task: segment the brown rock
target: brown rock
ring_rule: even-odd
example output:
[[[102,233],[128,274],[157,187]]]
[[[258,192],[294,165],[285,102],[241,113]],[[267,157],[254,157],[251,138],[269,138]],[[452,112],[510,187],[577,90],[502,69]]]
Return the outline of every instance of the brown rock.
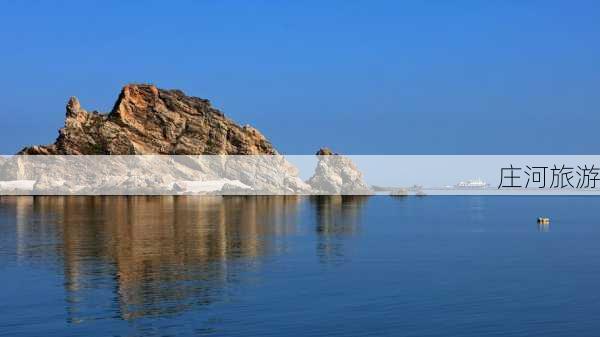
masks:
[[[320,148],[316,153],[317,156],[326,155],[338,155],[338,154],[333,152],[333,151],[326,147],[322,148]]]
[[[109,154],[123,155],[128,154],[228,154],[233,155],[278,154],[270,142],[257,130],[249,126],[240,126],[212,106],[208,100],[189,96],[178,90],[164,90],[148,84],[129,84],[123,88],[111,112],[107,114],[101,114],[97,112],[88,112],[81,108],[78,98],[71,97],[67,104],[65,124],[54,144],[28,147],[21,150],[19,154],[49,155],[54,154],[76,155]]]

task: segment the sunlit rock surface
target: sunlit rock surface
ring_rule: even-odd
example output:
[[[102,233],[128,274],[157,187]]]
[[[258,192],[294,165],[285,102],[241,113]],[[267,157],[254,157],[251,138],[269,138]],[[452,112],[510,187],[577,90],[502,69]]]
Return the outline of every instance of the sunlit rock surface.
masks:
[[[71,97],[67,103],[65,124],[54,144],[48,145],[27,147],[21,150],[19,154],[61,154],[65,155],[122,154],[244,154],[276,154],[277,152],[268,140],[256,129],[247,125],[241,126],[237,124],[211,105],[207,99],[187,96],[180,90],[164,90],[148,84],[129,84],[123,88],[111,112],[107,114],[85,111],[76,97]]]
[[[314,174],[307,182],[316,194],[332,194],[367,195],[373,193],[369,185],[364,182],[362,174],[351,160],[334,152],[327,148],[322,148],[316,154],[318,157],[318,163]]]
[[[68,100],[64,127],[59,130],[59,136],[53,144],[27,147],[21,150],[18,156],[0,159],[0,193],[19,193],[24,190],[32,194],[64,195],[75,194],[137,195],[148,194],[371,194],[369,187],[362,179],[362,175],[351,161],[326,149],[321,149],[317,154],[319,158],[315,173],[306,183],[300,179],[298,169],[285,159],[258,130],[249,126],[240,126],[212,106],[208,100],[185,95],[181,90],[164,90],[148,84],[129,84],[123,88],[111,112],[104,114],[83,109],[77,98],[72,97]]]

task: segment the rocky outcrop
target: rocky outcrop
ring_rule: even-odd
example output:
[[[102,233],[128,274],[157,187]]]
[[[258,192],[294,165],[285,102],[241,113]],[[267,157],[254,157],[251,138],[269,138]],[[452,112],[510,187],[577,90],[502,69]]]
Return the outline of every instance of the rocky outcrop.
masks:
[[[362,174],[351,160],[334,152],[327,148],[322,148],[316,154],[318,157],[318,163],[314,174],[307,182],[311,187],[315,193],[324,194],[361,195],[368,195],[373,193],[369,185],[364,182]]]
[[[252,194],[308,193],[311,188],[298,177],[298,170],[284,159],[259,131],[249,126],[240,126],[212,106],[208,100],[189,96],[178,90],[164,90],[148,84],[130,84],[123,88],[111,112],[107,114],[86,111],[74,96],[67,102],[65,123],[53,145],[25,147],[19,154],[26,155],[111,155],[107,156],[41,156],[17,156],[0,168],[0,180],[36,181],[34,193],[62,193],[64,189],[76,194],[167,194],[180,190],[186,181],[198,182],[189,187],[202,193],[222,190],[237,192],[238,186],[249,186]],[[171,155],[167,156],[128,156],[133,155]]]
[[[247,125],[241,127],[212,106],[208,100],[187,96],[181,90],[164,90],[148,84],[130,84],[123,88],[111,112],[107,114],[101,114],[95,111],[89,112],[82,108],[77,98],[71,97],[67,104],[65,124],[54,144],[42,146],[33,146],[22,149],[18,154],[39,154],[90,155],[105,154],[109,155],[148,154],[227,154],[232,155],[277,154],[276,150],[266,138],[256,129]]]
[[[74,96],[67,102],[65,123],[54,144],[26,147],[19,152],[20,156],[0,161],[0,181],[12,182],[9,188],[24,186],[33,190],[33,194],[173,194],[200,193],[235,194],[346,194],[363,195],[373,193],[351,160],[325,148],[316,152],[319,159],[314,175],[306,183],[299,178],[299,170],[282,157],[259,131],[249,126],[240,126],[212,106],[208,100],[189,96],[178,90],[164,90],[148,84],[130,84],[123,88],[111,112],[104,114],[86,111]],[[132,156],[128,155],[171,155],[167,156]],[[31,156],[27,155],[55,155],[51,156]]]

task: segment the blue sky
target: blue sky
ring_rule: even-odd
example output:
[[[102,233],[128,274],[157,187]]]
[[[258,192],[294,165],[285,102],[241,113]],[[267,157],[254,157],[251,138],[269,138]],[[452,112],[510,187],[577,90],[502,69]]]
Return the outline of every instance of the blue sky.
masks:
[[[52,143],[64,118],[64,107],[69,96],[77,96],[87,110],[109,111],[123,85],[130,82],[150,82],[164,88],[179,88],[191,95],[207,98],[237,122],[255,125],[285,154],[312,154],[321,146],[329,146],[340,153],[357,154],[597,154],[600,141],[597,131],[600,121],[600,3],[596,1],[210,1],[28,1],[4,0],[0,14],[0,153],[11,154],[26,145]]]

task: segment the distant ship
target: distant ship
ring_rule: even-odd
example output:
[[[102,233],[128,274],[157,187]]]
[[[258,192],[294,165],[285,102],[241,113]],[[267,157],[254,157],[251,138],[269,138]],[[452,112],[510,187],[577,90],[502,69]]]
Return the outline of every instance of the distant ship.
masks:
[[[462,181],[455,185],[454,187],[460,189],[484,189],[490,186],[489,185],[489,184],[479,178],[472,180]]]

